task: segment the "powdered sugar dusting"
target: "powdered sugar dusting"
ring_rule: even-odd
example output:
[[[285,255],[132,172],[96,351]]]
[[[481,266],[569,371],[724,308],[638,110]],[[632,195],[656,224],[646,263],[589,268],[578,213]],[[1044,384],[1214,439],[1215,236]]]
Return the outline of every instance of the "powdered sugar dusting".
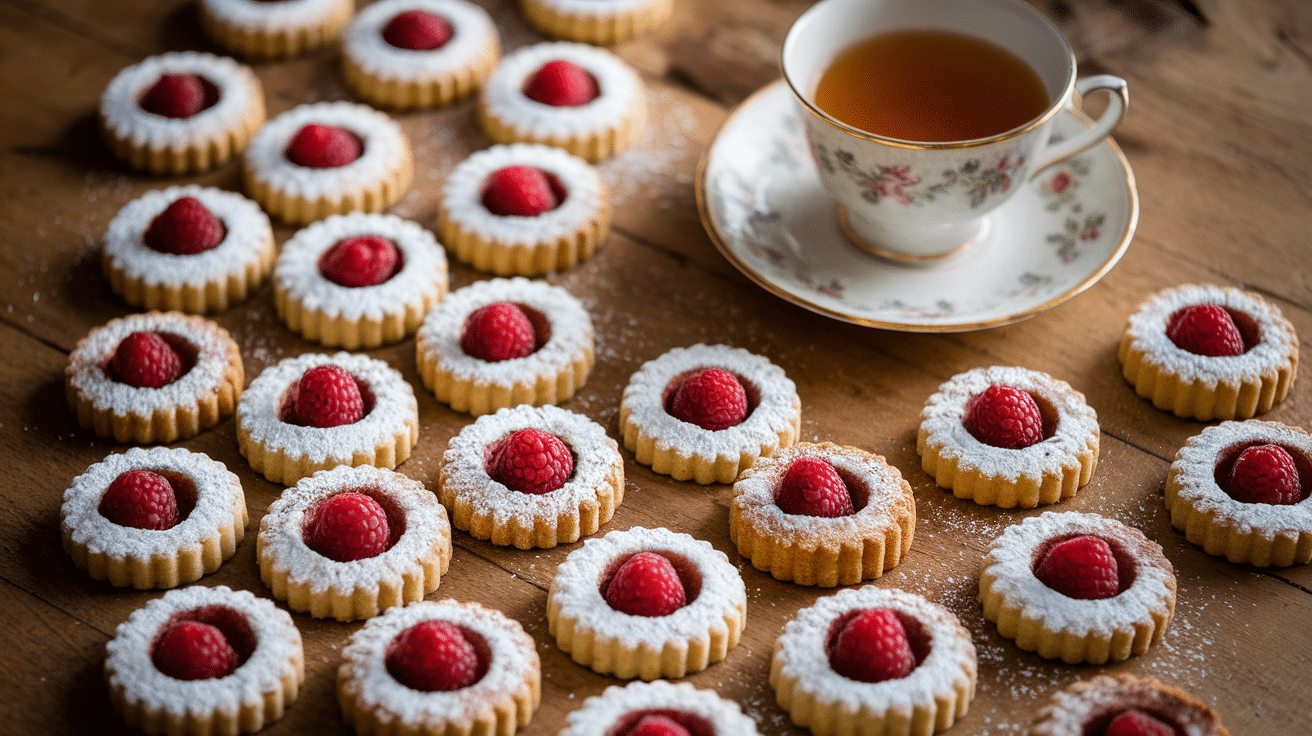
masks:
[[[112,320],[85,336],[70,355],[66,373],[69,384],[81,397],[89,399],[97,410],[111,411],[116,415],[149,417],[157,411],[197,405],[198,397],[214,394],[223,383],[230,362],[229,347],[236,347],[228,332],[212,321],[175,312],[148,312]],[[175,382],[157,388],[139,388],[113,380],[105,369],[121,341],[129,335],[139,331],[165,333],[181,336],[197,350],[196,364]]]
[[[603,181],[613,194],[613,198],[618,210],[625,202],[635,198],[648,206],[653,203],[662,209],[673,208],[692,185],[692,174],[699,147],[693,137],[699,126],[699,119],[683,97],[668,89],[652,88],[647,91],[648,108],[661,111],[646,126],[640,142],[597,165]]]
[[[724,553],[714,549],[709,543],[665,528],[633,527],[627,530],[611,532],[600,538],[587,539],[583,547],[573,550],[558,568],[552,584],[552,599],[560,603],[560,617],[577,620],[577,628],[594,631],[598,641],[618,641],[624,646],[634,648],[644,644],[659,652],[667,642],[706,640],[711,630],[725,630],[726,620],[740,617],[746,608],[746,588],[737,570]],[[612,564],[643,551],[676,554],[694,565],[701,577],[700,592],[696,599],[667,616],[641,618],[612,609],[601,594],[600,583]]]
[[[959,465],[977,468],[985,476],[1015,479],[1022,477],[1042,478],[1045,473],[1060,473],[1063,465],[1078,461],[1080,455],[1087,452],[1091,441],[1096,448],[1100,432],[1096,413],[1085,401],[1084,396],[1065,383],[1040,372],[1023,368],[995,366],[975,369],[957,375],[940,386],[938,392],[931,396],[923,410],[921,429],[928,432],[927,441],[936,446],[942,445],[941,456],[957,459]],[[1053,435],[1036,444],[1020,449],[999,448],[984,444],[973,437],[962,424],[968,399],[993,385],[1009,386],[1036,394],[1056,410],[1057,420]]]
[[[989,592],[1003,594],[1003,608],[1020,610],[1023,618],[1040,620],[1047,629],[1079,637],[1091,634],[1109,637],[1115,632],[1130,630],[1153,621],[1154,612],[1166,615],[1173,609],[1176,595],[1174,569],[1162,554],[1160,546],[1145,537],[1142,533],[1115,520],[1094,514],[1047,512],[1007,528],[992,544],[983,565],[996,579]],[[1133,583],[1112,598],[1086,600],[1069,597],[1047,586],[1034,575],[1033,567],[1038,548],[1047,540],[1081,534],[1095,535],[1130,553],[1135,562]]]
[[[451,172],[442,188],[442,209],[446,217],[458,224],[460,228],[493,243],[510,245],[548,242],[571,235],[596,218],[603,205],[604,190],[596,170],[583,159],[558,148],[537,144],[493,145],[468,157]],[[536,216],[502,216],[493,214],[483,206],[482,197],[488,177],[495,172],[508,166],[530,166],[554,175],[564,187],[567,195],[558,207]]]
[[[391,215],[354,213],[346,215],[335,215],[300,230],[284,245],[274,272],[277,285],[305,308],[321,312],[328,318],[383,320],[388,315],[403,317],[408,309],[421,312],[426,298],[435,300],[445,293],[448,277],[446,256],[433,234],[416,223]],[[400,270],[383,283],[361,287],[342,286],[324,277],[319,269],[319,259],[334,245],[350,238],[368,235],[378,236],[393,242],[400,252],[402,265]]]
[[[533,639],[526,634],[520,624],[497,611],[473,602],[461,603],[449,599],[438,602],[424,601],[391,609],[370,621],[352,636],[343,653],[343,663],[340,672],[346,690],[356,701],[356,708],[378,709],[380,719],[399,723],[407,730],[445,732],[444,724],[465,725],[451,730],[465,733],[471,720],[483,716],[493,706],[503,706],[525,683],[535,683],[540,679],[539,662]],[[473,631],[482,636],[491,651],[486,674],[475,684],[457,690],[425,692],[408,688],[389,674],[385,662],[387,646],[403,631],[425,620],[442,620]]]
[[[86,548],[91,554],[103,554],[116,558],[148,559],[153,556],[175,554],[218,534],[223,527],[231,527],[235,515],[239,518],[246,502],[239,479],[222,464],[201,453],[194,453],[185,449],[157,447],[148,449],[134,448],[122,454],[113,454],[92,465],[65,490],[61,510],[61,527],[65,537]],[[187,517],[169,530],[138,529],[115,524],[99,513],[99,504],[108,486],[122,474],[138,469],[170,471],[191,480],[196,492],[195,506]]]
[[[367,106],[345,102],[324,102],[298,106],[272,119],[255,134],[245,153],[244,163],[247,175],[273,189],[308,199],[339,199],[372,183],[384,181],[393,172],[401,168],[409,153],[409,144],[400,126],[390,117]],[[358,136],[364,144],[360,158],[343,166],[320,169],[300,166],[287,159],[285,152],[294,136],[306,125],[312,123],[340,127]]]
[[[713,691],[697,689],[686,683],[675,684],[660,680],[651,682],[635,682],[625,686],[610,686],[600,695],[586,699],[581,708],[567,715],[568,725],[558,736],[611,736],[625,716],[636,712],[654,710],[676,710],[681,713],[698,716],[709,722],[712,732],[717,736],[755,736],[757,729],[752,719],[745,716],[737,705],[718,696]]]
[[[164,54],[148,58],[119,72],[102,93],[100,107],[103,124],[118,137],[129,140],[133,145],[180,150],[223,136],[242,122],[253,105],[263,103],[261,85],[251,70],[230,58],[204,53],[187,51]],[[165,74],[194,74],[214,84],[219,89],[219,98],[213,106],[186,118],[172,118],[147,112],[139,104],[140,97]]]
[[[149,285],[184,286],[200,287],[207,283],[221,283],[226,277],[240,275],[267,254],[272,258],[273,236],[270,221],[257,204],[239,194],[214,188],[187,185],[151,191],[123,207],[108,226],[105,236],[105,255],[116,269]],[[153,220],[175,201],[185,197],[196,198],[223,223],[226,231],[223,240],[215,247],[200,253],[180,255],[158,251],[146,245],[144,236]]]
[[[657,4],[658,0],[537,0],[541,5],[553,8],[559,12],[595,18],[600,17],[611,17]]]
[[[1291,351],[1296,357],[1298,340],[1292,325],[1275,306],[1257,296],[1235,288],[1212,285],[1186,285],[1159,292],[1146,302],[1130,317],[1125,333],[1133,339],[1132,347],[1143,352],[1147,362],[1166,368],[1186,384],[1196,381],[1213,388],[1221,381],[1260,381],[1262,375],[1274,372],[1290,363]],[[1259,342],[1245,353],[1235,356],[1205,356],[1192,353],[1176,346],[1166,334],[1166,326],[1171,315],[1178,310],[1196,304],[1213,304],[1248,315],[1258,324]]]
[[[409,422],[417,424],[417,403],[412,389],[399,372],[383,362],[366,356],[339,352],[335,354],[307,354],[284,360],[262,372],[242,395],[237,410],[238,427],[250,433],[251,440],[271,451],[282,451],[292,460],[306,458],[315,463],[322,463],[330,458],[344,464],[351,464],[356,453],[372,453],[380,444],[391,444],[399,430]],[[278,417],[282,401],[290,386],[313,366],[336,364],[369,387],[375,398],[373,409],[359,421],[352,424],[323,428],[285,423]]]
[[[901,528],[900,519],[914,517],[914,500],[899,471],[881,457],[855,448],[800,443],[790,448],[783,449],[753,465],[734,485],[734,505],[741,510],[743,521],[752,526],[763,536],[793,540],[802,548],[810,548],[824,540],[856,541],[874,539],[883,540],[888,530]],[[869,492],[866,506],[847,516],[827,518],[785,513],[775,504],[774,493],[791,464],[800,457],[820,458],[852,477]]]
[[[644,434],[655,438],[657,450],[673,449],[683,456],[727,457],[736,460],[745,452],[758,452],[762,446],[774,446],[780,434],[790,426],[799,412],[800,401],[793,381],[786,376],[783,370],[765,358],[742,349],[721,345],[698,344],[684,348],[676,348],[645,364],[633,374],[622,395],[621,413],[628,413],[630,422]],[[741,424],[718,431],[707,430],[676,418],[665,411],[664,400],[666,388],[679,376],[702,368],[719,368],[731,373],[750,384],[749,393],[754,390],[759,396],[757,405]]]
[[[356,15],[343,40],[343,52],[370,75],[389,80],[419,80],[440,77],[458,72],[474,63],[492,46],[498,43],[497,29],[484,9],[463,0],[384,0],[364,8]],[[451,38],[439,48],[430,50],[413,50],[392,46],[382,36],[383,29],[396,15],[411,10],[426,11],[446,20],[453,30]]]
[[[555,377],[571,366],[577,358],[593,350],[593,326],[590,317],[579,301],[562,288],[520,277],[508,279],[488,279],[457,290],[430,312],[415,337],[419,354],[437,362],[438,367],[453,374],[456,379],[471,381],[477,385],[512,386],[517,383],[535,384],[541,379]],[[550,338],[542,347],[526,357],[496,362],[485,361],[466,354],[459,344],[465,323],[472,312],[486,305],[503,301],[524,305],[543,313],[550,325]]]
[[[609,480],[615,469],[624,466],[617,443],[606,435],[602,427],[587,417],[550,405],[539,407],[520,405],[480,417],[452,438],[443,457],[441,497],[448,506],[466,502],[482,512],[490,509],[494,525],[503,526],[513,517],[532,529],[536,520],[553,524],[564,513],[577,513],[583,503],[597,504],[599,490],[609,488]],[[561,488],[544,494],[521,493],[510,489],[488,476],[484,461],[486,448],[515,432],[527,428],[540,429],[562,439],[574,456],[574,472]]]
[[[878,714],[891,710],[908,715],[916,706],[933,708],[936,698],[947,698],[965,682],[974,682],[976,671],[976,654],[970,635],[950,611],[916,594],[898,590],[867,586],[845,589],[833,595],[819,598],[813,606],[800,610],[795,618],[786,625],[774,657],[782,663],[781,675],[796,682],[799,690],[814,694],[822,704],[831,704],[847,714],[863,710]],[[840,675],[829,665],[827,641],[833,621],[850,611],[875,608],[887,608],[917,620],[929,638],[928,654],[907,677],[874,683],[859,682]]]
[[[262,694],[283,691],[283,679],[294,678],[299,681],[303,656],[301,636],[288,613],[278,608],[269,600],[258,598],[247,591],[234,591],[225,586],[210,587],[193,586],[170,591],[133,612],[127,621],[119,625],[114,638],[107,644],[106,677],[112,689],[121,691],[127,703],[142,703],[148,712],[164,712],[180,718],[185,713],[203,714],[210,711],[236,712],[238,706],[253,699],[260,704]],[[207,606],[223,606],[242,612],[253,632],[257,646],[247,661],[226,677],[187,681],[167,676],[154,666],[152,659],[154,641],[161,628],[176,614]]]
[[[626,63],[611,52],[585,44],[569,42],[547,42],[524,47],[506,56],[484,85],[481,102],[487,114],[513,129],[520,138],[565,139],[599,133],[616,127],[639,111],[645,110],[642,80]],[[524,95],[523,90],[528,78],[548,62],[560,59],[572,62],[590,72],[598,83],[600,95],[589,103],[575,107],[555,107],[534,101]]]
[[[311,593],[317,595],[330,590],[341,596],[350,596],[357,591],[371,591],[376,596],[380,587],[403,588],[403,574],[420,574],[422,560],[433,551],[435,540],[446,540],[442,547],[449,548],[451,531],[445,510],[422,484],[394,471],[368,466],[339,466],[302,479],[272,503],[261,521],[259,535],[261,559],[269,561],[273,570],[287,572],[289,586],[309,585]],[[388,499],[404,517],[405,529],[394,545],[377,556],[339,563],[314,551],[305,543],[303,530],[311,513],[330,496],[348,492],[359,492]]]
[[[1215,473],[1219,455],[1228,448],[1256,443],[1269,443],[1301,450],[1305,457],[1312,461],[1312,436],[1303,430],[1276,422],[1251,420],[1242,422],[1230,421],[1204,429],[1201,433],[1190,438],[1177,454],[1172,470],[1178,498],[1198,511],[1213,513],[1231,523],[1239,535],[1257,534],[1268,540],[1278,536],[1312,535],[1312,494],[1296,504],[1288,505],[1240,502],[1234,499],[1217,484]]]
[[[274,3],[263,0],[200,0],[205,10],[225,23],[238,26],[251,31],[265,31],[288,30],[318,25],[334,15],[340,5],[349,4],[351,0],[280,0]]]

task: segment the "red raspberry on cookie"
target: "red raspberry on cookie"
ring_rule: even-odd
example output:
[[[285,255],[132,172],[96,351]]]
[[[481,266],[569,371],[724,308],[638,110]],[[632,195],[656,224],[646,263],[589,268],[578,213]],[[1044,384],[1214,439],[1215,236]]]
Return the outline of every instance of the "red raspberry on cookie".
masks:
[[[669,413],[676,418],[711,431],[723,430],[739,424],[747,417],[748,401],[745,389],[737,377],[727,371],[716,368],[698,370],[683,380],[670,397]]]
[[[399,250],[393,242],[378,236],[358,236],[336,243],[321,256],[318,265],[320,273],[329,280],[339,285],[349,287],[361,287],[377,285],[386,282],[399,270],[401,258]]]
[[[475,310],[467,319],[461,338],[462,351],[473,357],[490,362],[497,362],[529,356],[536,348],[536,333],[526,313],[518,305],[508,302],[497,302]]]
[[[119,343],[107,366],[110,376],[118,381],[137,388],[160,388],[176,381],[183,375],[183,365],[181,355],[157,332],[137,331],[130,334]]]
[[[649,713],[644,715],[636,722],[632,728],[624,732],[621,736],[691,736],[691,732],[681,724],[670,717],[659,713]]]
[[[121,526],[140,529],[167,530],[177,525],[180,515],[175,491],[167,479],[155,472],[143,469],[136,469],[122,473],[109,485],[101,499],[98,509],[100,514],[110,521]]]
[[[558,59],[548,62],[531,75],[525,83],[524,95],[537,102],[555,107],[575,107],[584,105],[596,99],[600,94],[598,82],[592,74],[582,67],[572,62]]]
[[[201,253],[217,246],[224,240],[226,232],[223,222],[198,200],[187,195],[176,200],[152,220],[143,238],[146,245],[155,251],[177,255],[191,255]]]
[[[516,165],[499,169],[490,175],[482,195],[482,203],[490,213],[500,216],[534,217],[556,208],[560,203],[560,199],[547,174],[538,168],[521,165]]]
[[[1038,404],[1029,392],[1009,386],[991,385],[984,391],[974,395],[967,401],[963,418],[963,425],[974,438],[987,445],[1009,449],[1022,449],[1043,441],[1043,420]]]
[[[291,415],[299,425],[321,428],[328,428],[357,423],[364,415],[364,401],[358,384],[351,374],[339,366],[330,363],[311,368],[304,373],[298,384],[291,409]]]
[[[399,14],[385,25],[381,34],[384,40],[391,46],[402,49],[421,51],[435,50],[445,45],[453,37],[453,28],[447,20],[435,14],[421,10],[409,10]]]
[[[1278,505],[1292,505],[1302,500],[1302,490],[1298,469],[1292,455],[1282,447],[1272,444],[1264,444],[1246,448],[1238,455],[1229,473],[1227,491],[1235,500],[1247,503],[1258,503]]]
[[[602,592],[604,600],[615,610],[635,616],[654,617],[666,616],[686,605],[686,591],[672,563],[665,556],[650,552],[639,552],[622,563]]]
[[[1103,731],[1103,736],[1176,736],[1177,731],[1173,726],[1142,710],[1133,708],[1122,712],[1111,719]]]
[[[1069,538],[1054,545],[1040,558],[1034,570],[1035,576],[1048,587],[1072,598],[1087,600],[1111,598],[1119,593],[1119,566],[1109,544],[1099,537],[1085,534]]]
[[[779,486],[775,491],[775,503],[784,513],[817,517],[831,518],[851,515],[854,511],[852,500],[845,483],[831,464],[823,460],[809,457],[802,457],[794,461],[785,472]]]
[[[385,511],[375,499],[363,493],[348,492],[331,496],[319,506],[305,530],[305,543],[314,551],[339,563],[374,557],[387,550],[391,532]]]
[[[139,103],[142,109],[154,114],[172,118],[187,118],[207,108],[206,91],[202,79],[194,74],[164,74],[142,97]]]
[[[492,456],[490,474],[493,479],[511,489],[522,493],[537,494],[549,493],[562,487],[572,474],[574,466],[573,457],[568,447],[555,435],[538,429],[528,428],[516,431],[503,441]]]
[[[1178,347],[1191,353],[1212,357],[1241,355],[1244,351],[1244,342],[1237,326],[1230,314],[1221,306],[1214,304],[1197,304],[1175,311],[1168,320],[1165,334]]]
[[[459,627],[442,620],[427,620],[414,625],[398,634],[386,648],[385,661],[388,672],[398,681],[410,688],[427,692],[456,690],[474,684],[479,678],[479,661],[476,651]]]
[[[196,621],[181,621],[164,632],[159,638],[152,655],[152,661],[160,672],[179,680],[198,680],[224,677],[236,670],[238,662],[237,653],[221,630],[214,626]]]
[[[906,677],[914,670],[916,663],[904,625],[894,612],[888,609],[881,608],[862,612],[844,624],[832,641],[828,654],[831,667],[839,674],[850,679],[872,683]]]
[[[357,160],[363,154],[363,145],[359,137],[345,129],[335,126],[312,123],[301,128],[292,139],[285,152],[286,158],[296,165],[312,168],[334,168],[344,166]]]

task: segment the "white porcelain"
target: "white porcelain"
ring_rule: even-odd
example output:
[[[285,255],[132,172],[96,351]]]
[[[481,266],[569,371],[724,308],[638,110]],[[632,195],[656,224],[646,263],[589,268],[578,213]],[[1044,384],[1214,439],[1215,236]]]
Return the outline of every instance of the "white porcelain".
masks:
[[[724,256],[752,280],[779,297],[829,317],[877,328],[920,332],[973,330],[1015,322],[1056,306],[1094,284],[1112,268],[1129,246],[1138,216],[1137,196],[1128,162],[1110,139],[1045,171],[1031,181],[1016,181],[1014,196],[994,212],[991,230],[980,244],[956,257],[914,269],[879,258],[853,246],[843,235],[833,213],[833,202],[820,180],[799,113],[787,86],[780,80],[753,95],[732,114],[709,147],[697,181],[697,197],[703,224]],[[1061,111],[1053,120],[1054,139],[1073,140],[1094,125],[1078,111]]]
[[[1103,141],[1117,125],[1129,100],[1125,80],[1106,74],[1075,81],[1075,57],[1059,30],[1040,13],[1018,0],[822,0],[796,20],[785,40],[782,59],[785,79],[795,95],[824,185],[838,204],[841,224],[855,243],[882,256],[913,263],[943,259],[985,239],[997,224],[989,214],[1009,200],[1034,173]],[[1018,128],[987,138],[952,142],[912,142],[877,136],[841,123],[815,106],[812,100],[820,77],[838,54],[856,43],[876,35],[908,29],[938,29],[985,39],[1014,53],[1038,73],[1052,103],[1040,116]],[[1075,90],[1082,94],[1105,89],[1111,101],[1094,126],[1049,146],[1053,125],[1063,110],[1070,108]]]

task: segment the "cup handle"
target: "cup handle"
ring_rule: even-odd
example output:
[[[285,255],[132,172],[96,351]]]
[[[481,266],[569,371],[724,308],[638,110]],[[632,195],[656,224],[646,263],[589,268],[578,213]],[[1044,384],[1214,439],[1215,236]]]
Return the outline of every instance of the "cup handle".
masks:
[[[1124,79],[1111,75],[1097,75],[1077,80],[1074,87],[1083,96],[1093,91],[1102,90],[1107,91],[1109,99],[1108,107],[1090,129],[1068,139],[1049,146],[1042,152],[1039,162],[1033,170],[1032,178],[1047,167],[1097,144],[1107,137],[1118,125],[1128,104],[1128,86]]]

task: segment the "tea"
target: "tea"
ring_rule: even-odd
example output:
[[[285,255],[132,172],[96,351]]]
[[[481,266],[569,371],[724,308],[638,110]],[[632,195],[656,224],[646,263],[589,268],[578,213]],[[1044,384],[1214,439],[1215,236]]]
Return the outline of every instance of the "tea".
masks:
[[[842,51],[822,75],[815,94],[815,105],[843,123],[879,136],[917,142],[948,142],[986,138],[1011,130],[1039,116],[1049,105],[1048,93],[1036,72],[1014,54],[990,42],[962,34],[933,30],[906,30],[873,37]]]

